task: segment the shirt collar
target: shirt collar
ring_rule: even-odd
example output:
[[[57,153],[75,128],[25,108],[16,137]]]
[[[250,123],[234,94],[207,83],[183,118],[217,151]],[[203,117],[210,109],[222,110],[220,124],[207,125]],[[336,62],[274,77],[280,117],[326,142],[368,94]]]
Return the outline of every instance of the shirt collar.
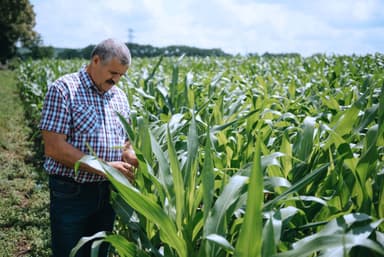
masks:
[[[113,87],[109,90],[103,93],[101,93],[92,80],[90,76],[87,72],[86,69],[87,65],[85,64],[81,67],[80,72],[81,81],[83,81],[86,88],[89,89],[95,90],[97,93],[109,99],[114,95],[114,89]]]

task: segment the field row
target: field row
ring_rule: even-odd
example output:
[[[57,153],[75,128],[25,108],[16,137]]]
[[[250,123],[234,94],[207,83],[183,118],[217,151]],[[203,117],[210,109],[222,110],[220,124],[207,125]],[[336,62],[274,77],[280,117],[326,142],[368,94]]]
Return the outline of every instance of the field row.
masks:
[[[327,56],[267,58],[259,57],[172,58],[134,59],[132,66],[119,85],[127,94],[132,110],[132,124],[125,127],[140,160],[139,174],[134,186],[123,180],[109,167],[104,168],[118,191],[113,199],[121,223],[113,235],[105,236],[106,240],[112,241],[121,256],[125,248],[133,252],[124,256],[222,256],[363,256],[382,256],[384,252],[384,168],[383,164],[384,142],[384,54],[362,56]],[[19,82],[32,125],[37,126],[44,96],[48,85],[63,73],[77,71],[86,60],[66,61],[44,60],[24,63],[19,68]]]

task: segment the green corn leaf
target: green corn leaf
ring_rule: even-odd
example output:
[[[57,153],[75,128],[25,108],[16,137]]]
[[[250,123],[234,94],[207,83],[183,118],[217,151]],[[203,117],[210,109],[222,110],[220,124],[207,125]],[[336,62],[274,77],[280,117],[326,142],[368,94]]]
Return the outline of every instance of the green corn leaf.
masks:
[[[237,203],[241,200],[241,196],[245,193],[245,189],[249,178],[244,176],[235,175],[229,179],[228,184],[224,187],[223,191],[216,200],[211,212],[204,225],[204,229],[203,234],[204,238],[210,234],[214,234],[223,235],[226,228],[225,219],[227,215],[231,215]],[[219,250],[215,245],[209,244],[207,241],[205,248],[205,256],[216,256]]]
[[[91,257],[98,257],[99,255],[99,251],[101,244],[105,241],[102,239],[98,240],[96,240],[92,242],[91,247]]]
[[[227,250],[228,253],[232,253],[234,250],[233,246],[222,236],[215,234],[211,234],[207,236],[204,238],[210,241],[215,243],[220,246],[224,249]]]
[[[303,178],[293,185],[288,189],[273,199],[269,201],[264,204],[264,208],[265,210],[269,210],[271,208],[280,201],[285,198],[292,193],[297,191],[313,182],[317,176],[327,171],[328,169],[329,164],[325,164],[320,167],[314,171],[308,174]]]
[[[285,155],[281,157],[281,164],[285,178],[287,178],[290,170],[292,169],[292,147],[288,139],[286,134],[284,132],[284,135],[282,137],[282,142],[281,144],[280,151]]]
[[[378,120],[377,124],[379,124],[379,136],[378,140],[380,145],[384,145],[384,92],[384,82],[382,86],[380,93],[381,91],[379,102],[378,112],[377,119]]]
[[[172,114],[176,113],[177,112],[178,104],[177,105],[179,99],[178,90],[179,71],[179,67],[178,63],[174,63],[172,67],[172,78],[171,82],[169,86],[169,108]]]
[[[163,186],[165,190],[166,195],[169,200],[173,202],[175,195],[173,184],[172,175],[170,172],[170,167],[167,158],[161,148],[161,147],[152,134],[153,133],[150,133],[151,143],[153,152],[156,157],[158,161],[159,168],[158,170],[158,174],[159,180]]]
[[[104,241],[109,242],[121,257],[130,257],[145,256],[149,256],[145,254],[143,252],[140,256],[140,254],[138,254],[137,247],[134,243],[130,242],[122,236],[120,235],[108,235],[105,239]]]
[[[285,188],[289,188],[293,185],[286,179],[281,177],[265,177],[264,180],[264,188],[270,190],[270,191],[274,191],[274,188],[282,187]]]
[[[203,206],[204,220],[205,222],[207,218],[212,205],[214,194],[214,170],[212,158],[211,146],[210,135],[210,130],[208,126],[207,130],[206,143],[204,150],[204,161],[202,173],[203,198]]]
[[[258,110],[254,110],[249,112],[243,116],[239,118],[229,122],[222,125],[218,125],[213,127],[211,131],[213,133],[224,130],[225,129],[237,123],[239,123],[245,120],[249,117],[258,112]]]
[[[150,198],[142,194],[135,188],[131,185],[127,179],[121,179],[125,178],[120,172],[105,163],[95,160],[94,158],[89,161],[86,158],[82,161],[86,164],[98,169],[101,167],[113,185],[117,190],[121,196],[130,206],[149,220],[158,226],[161,232],[161,237],[163,241],[176,250],[180,257],[186,257],[188,254],[185,241],[183,239],[177,231],[172,219],[169,216],[159,205]]]
[[[130,142],[134,142],[135,140],[135,134],[132,129],[130,125],[127,120],[126,120],[124,116],[123,116],[118,112],[116,112],[116,113],[126,132],[130,141]]]
[[[87,243],[92,241],[96,239],[104,238],[107,236],[107,232],[103,231],[100,231],[91,236],[83,237],[79,240],[79,241],[71,251],[69,257],[74,257],[80,248],[84,246]]]
[[[353,106],[342,113],[341,114],[338,118],[334,127],[334,131],[339,135],[342,137],[343,136],[352,132],[355,123],[359,114],[359,112],[361,108],[364,104],[365,98],[365,96],[361,96],[353,105]]]
[[[161,256],[161,255],[156,248],[152,243],[150,239],[144,230],[140,225],[140,224],[144,223],[144,217],[139,217],[139,215],[135,213],[132,207],[122,198],[120,194],[115,192],[116,191],[111,190],[112,205],[116,213],[119,217],[120,221],[122,221],[127,227],[130,232],[130,239],[141,246],[141,249],[151,249],[151,253],[152,253],[156,256]]]
[[[184,177],[184,181],[185,189],[187,197],[187,201],[186,204],[189,205],[188,208],[194,208],[193,201],[194,203],[196,178],[198,167],[198,152],[199,142],[196,122],[194,113],[192,111],[192,116],[189,128],[188,135],[187,148],[188,146],[186,164],[183,169]],[[189,209],[189,213],[195,212],[193,211],[195,210]]]
[[[148,122],[145,118],[138,117],[137,120],[138,132],[138,136],[140,139],[140,151],[143,155],[145,159],[146,160],[151,163],[153,158],[152,157],[152,148],[150,132]],[[137,151],[136,148],[135,151]]]
[[[153,80],[153,78],[161,63],[164,57],[165,56],[161,55],[158,61],[154,67],[152,71],[148,77],[146,79],[144,83],[145,85],[146,88],[148,84],[148,83],[152,78]]]
[[[188,256],[186,248],[186,243],[177,231],[172,219],[168,215],[166,212],[151,199],[139,193],[136,189],[132,187],[128,187],[121,184],[116,180],[115,181],[112,175],[108,176],[114,186],[119,192],[124,200],[133,208],[159,227],[161,234],[160,234],[163,241],[173,248],[178,252],[179,256]],[[110,168],[106,168],[107,171]]]
[[[358,162],[356,169],[357,175],[357,179],[360,185],[360,189],[362,193],[357,195],[357,199],[359,208],[359,211],[363,212],[370,213],[371,205],[373,197],[372,189],[370,191],[371,185],[367,178],[376,177],[376,164],[379,158],[378,155],[376,143],[377,143],[378,131],[378,125],[375,125],[370,128],[366,134],[365,152],[362,155]]]
[[[142,88],[135,88],[135,91],[141,96],[145,99],[152,100],[156,100],[156,98],[150,94],[146,93]]]
[[[263,229],[262,216],[262,211],[264,199],[263,190],[263,172],[261,162],[261,151],[260,140],[257,140],[253,163],[248,190],[246,210],[243,223],[240,232],[236,247],[235,255],[238,257],[246,257],[250,256],[257,257],[262,257],[262,233]]]
[[[105,242],[109,242],[117,252],[118,253],[120,257],[149,257],[152,256],[148,254],[144,251],[138,248],[136,244],[130,242],[122,236],[120,235],[108,235],[104,240]]]
[[[308,256],[315,252],[321,251],[323,256],[331,257],[334,256],[346,256],[353,247],[358,246],[366,247],[380,254],[384,254],[384,247],[376,243],[368,238],[374,231],[384,220],[380,220],[367,224],[367,221],[371,220],[370,216],[363,214],[356,213],[352,214],[348,214],[342,217],[340,217],[329,222],[320,232],[306,237],[297,242],[293,245],[293,249],[276,255],[274,257],[301,257]]]
[[[112,205],[116,213],[123,222],[129,226],[134,224],[131,221],[134,211],[131,206],[129,206],[119,194],[112,190],[111,191],[111,195]]]
[[[364,114],[361,118],[360,122],[356,128],[355,130],[358,132],[361,131],[366,128],[377,118],[377,114],[379,106],[378,104],[374,105],[372,107],[365,110]]]
[[[262,255],[260,256],[271,256],[276,253],[276,248],[275,233],[276,233],[274,230],[273,219],[271,216],[267,221],[264,227],[263,232],[262,239],[263,237],[262,244]]]
[[[294,250],[290,250],[276,255],[273,257],[306,257],[318,251],[325,251],[328,249],[333,249],[321,256],[333,257],[337,256],[338,257],[348,256],[348,251],[344,248],[351,248],[355,246],[363,246],[371,249],[377,252],[382,255],[384,255],[384,251],[382,247],[373,241],[369,239],[365,239],[355,238],[353,236],[337,235],[329,235],[325,236],[320,236],[315,239],[310,241],[304,245],[299,248],[295,248]]]
[[[267,212],[265,212],[263,216],[267,218],[267,223],[264,227],[263,232],[263,238],[270,238],[263,240],[263,256],[272,256],[276,251],[276,247],[279,243],[281,241],[281,237],[283,229],[283,222],[287,222],[291,218],[300,210],[294,207],[290,206],[288,207],[279,209]],[[268,242],[272,240],[274,242]]]
[[[362,155],[358,162],[357,166],[357,170],[359,174],[359,176],[362,182],[366,181],[370,174],[368,173],[372,172],[376,172],[374,163],[375,164],[376,163],[378,159],[377,146],[378,128],[378,124],[370,128],[366,134],[366,138],[365,147],[366,150]]]
[[[299,134],[293,147],[293,155],[303,161],[307,161],[309,158],[312,152],[313,148],[314,133],[316,122],[316,120],[312,117],[306,117],[304,120],[302,128],[302,133]]]
[[[321,96],[322,103],[327,106],[327,107],[336,111],[340,110],[340,107],[337,101],[334,97],[326,96]]]
[[[184,184],[181,171],[174,144],[173,144],[170,132],[168,127],[167,131],[167,135],[168,149],[170,165],[171,173],[174,184],[174,190],[176,202],[175,201],[176,215],[176,222],[178,230],[181,231],[183,228],[182,219],[183,221],[183,214],[185,210],[185,197]]]

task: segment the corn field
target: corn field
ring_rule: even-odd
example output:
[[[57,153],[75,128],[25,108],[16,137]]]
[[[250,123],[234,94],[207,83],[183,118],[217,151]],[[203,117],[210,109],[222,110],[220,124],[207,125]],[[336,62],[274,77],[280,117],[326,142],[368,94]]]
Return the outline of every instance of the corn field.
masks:
[[[94,240],[93,257],[102,241],[111,242],[117,256],[220,257],[235,257],[368,256],[384,256],[384,93],[384,54],[361,56],[334,56],[316,55],[309,57],[201,57],[134,59],[126,77],[122,78],[119,85],[127,94],[132,112],[131,123],[122,120],[139,160],[135,183],[131,183],[115,170],[91,155],[80,160],[104,171],[114,186],[111,200],[118,215],[116,227],[112,233],[103,231],[80,241],[77,248],[89,240]],[[37,126],[47,86],[62,74],[77,71],[87,60],[43,60],[26,62],[19,66],[19,84],[31,124],[36,127],[35,140],[40,140]]]

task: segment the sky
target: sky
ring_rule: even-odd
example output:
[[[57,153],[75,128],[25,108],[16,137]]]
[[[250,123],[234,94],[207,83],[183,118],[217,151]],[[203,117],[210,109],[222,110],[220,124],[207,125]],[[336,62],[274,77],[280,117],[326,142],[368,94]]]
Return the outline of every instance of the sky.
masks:
[[[123,41],[162,47],[173,45],[184,45],[208,49],[217,48],[231,54],[298,53],[305,56],[321,53],[326,54],[350,55],[355,54],[359,55],[372,54],[377,52],[384,53],[384,0],[378,0],[187,0],[30,0],[36,15],[36,23],[35,30],[41,35],[44,45],[57,47],[80,48],[96,44],[106,38],[115,38]]]

